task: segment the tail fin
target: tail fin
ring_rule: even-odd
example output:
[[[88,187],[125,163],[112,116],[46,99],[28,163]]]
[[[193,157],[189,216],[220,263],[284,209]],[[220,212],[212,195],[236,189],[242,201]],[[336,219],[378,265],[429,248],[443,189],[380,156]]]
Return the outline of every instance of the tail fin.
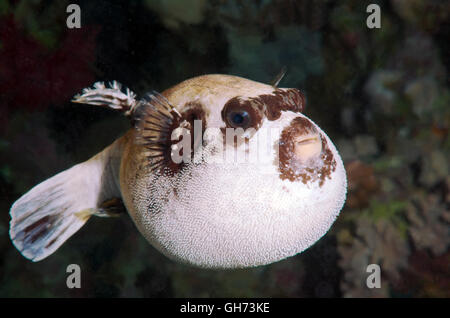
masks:
[[[120,163],[120,156],[117,152],[117,142],[89,160],[64,171],[37,185],[15,202],[10,209],[11,220],[10,225],[10,236],[13,243],[23,256],[33,261],[39,261],[56,251],[62,244],[85,224],[90,217],[98,211],[100,204],[106,200],[116,197],[120,197],[120,192],[117,185],[116,172]]]

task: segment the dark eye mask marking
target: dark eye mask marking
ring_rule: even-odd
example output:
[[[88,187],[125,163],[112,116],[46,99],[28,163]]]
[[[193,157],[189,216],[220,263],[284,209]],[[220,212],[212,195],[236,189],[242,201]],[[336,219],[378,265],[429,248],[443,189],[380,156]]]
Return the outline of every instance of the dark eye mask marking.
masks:
[[[206,121],[207,115],[201,103],[196,101],[192,102],[189,102],[184,105],[183,110],[181,114],[182,120],[186,120],[189,124],[189,127],[191,139],[191,156],[193,156],[194,151],[200,146],[202,142],[202,138],[206,128]],[[201,120],[201,125],[202,131],[197,133],[194,131],[195,125],[195,120]]]
[[[237,96],[229,100],[224,106],[222,110],[222,118],[225,123],[227,128],[235,128],[229,119],[229,113],[232,112],[244,111],[248,113],[249,117],[249,122],[244,129],[249,128],[259,129],[262,123],[264,117],[271,121],[279,119],[282,111],[303,112],[305,105],[305,97],[298,89],[286,89],[288,90],[275,89],[272,94],[263,94],[255,97],[245,98]]]
[[[256,100],[250,99],[244,99],[238,96],[236,96],[228,101],[223,108],[221,113],[223,121],[225,122],[227,128],[238,128],[239,125],[235,125],[231,120],[230,114],[238,114],[242,112],[246,112],[248,117],[246,119],[245,125],[240,127],[244,129],[250,128],[254,128],[256,131],[261,126],[264,115],[263,111],[259,108]]]
[[[281,112],[284,111],[303,112],[305,105],[305,97],[299,90],[295,89],[291,89],[283,90],[277,89],[271,94],[261,95],[257,97],[258,101],[262,104],[264,108],[264,112],[269,121],[273,121],[279,119],[281,116]]]

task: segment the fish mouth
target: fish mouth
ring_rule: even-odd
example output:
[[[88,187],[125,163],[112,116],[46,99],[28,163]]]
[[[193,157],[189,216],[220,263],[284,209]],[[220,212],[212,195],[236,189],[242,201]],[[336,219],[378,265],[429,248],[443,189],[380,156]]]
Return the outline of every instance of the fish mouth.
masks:
[[[299,145],[304,145],[319,142],[319,136],[312,136],[314,137],[309,137],[299,138],[299,139],[294,142]]]
[[[320,155],[322,151],[322,142],[321,138],[319,134],[315,134],[313,135],[302,135],[294,138],[294,157],[301,162],[305,162],[312,159],[316,159]]]

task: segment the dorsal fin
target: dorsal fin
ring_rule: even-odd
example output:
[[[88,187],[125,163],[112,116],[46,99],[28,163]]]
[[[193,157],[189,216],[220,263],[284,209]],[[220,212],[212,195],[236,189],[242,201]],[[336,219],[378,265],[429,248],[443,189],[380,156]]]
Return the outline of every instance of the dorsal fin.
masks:
[[[280,71],[271,82],[270,85],[276,88],[285,75],[287,71],[286,65],[285,67],[284,65]]]
[[[121,83],[114,81],[107,86],[102,82],[95,83],[92,88],[85,88],[82,93],[75,96],[72,101],[76,103],[81,103],[105,107],[120,111],[129,117],[136,130],[136,142],[146,147],[145,154],[148,158],[147,162],[152,170],[164,166],[170,159],[171,146],[172,144],[171,137],[172,131],[181,124],[181,115],[170,103],[165,97],[156,91],[152,91],[138,101],[134,92],[127,88],[123,92]]]
[[[93,86],[93,88],[87,88],[83,89],[82,93],[75,96],[71,101],[75,103],[80,103],[106,107],[124,112],[126,115],[130,115],[133,111],[137,104],[136,98],[136,94],[126,87],[125,92],[122,91],[122,86],[118,81],[113,81],[107,86],[102,82],[96,82]]]

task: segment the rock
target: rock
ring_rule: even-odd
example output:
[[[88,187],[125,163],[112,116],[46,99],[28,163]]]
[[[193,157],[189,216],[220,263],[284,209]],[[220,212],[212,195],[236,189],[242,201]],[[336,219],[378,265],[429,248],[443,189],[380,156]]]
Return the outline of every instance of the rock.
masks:
[[[411,100],[413,112],[420,117],[426,115],[432,111],[432,107],[439,93],[437,84],[435,80],[431,77],[427,76],[412,81],[407,84],[404,90],[404,94]]]
[[[422,172],[421,171],[420,182],[429,187],[430,187],[443,180],[445,180],[449,174],[448,162],[448,158],[439,150],[433,150],[430,155],[425,155],[423,159]]]
[[[411,223],[408,230],[411,238],[417,250],[429,250],[436,256],[442,255],[450,246],[450,212],[441,201],[438,195],[432,194],[427,195],[423,193],[419,192],[413,195],[414,199],[407,205],[407,220]]]
[[[395,227],[389,222],[385,220],[380,220],[375,223],[366,217],[362,217],[357,220],[355,225],[356,231],[356,235],[351,244],[343,244],[339,240],[338,251],[341,257],[339,264],[344,273],[341,283],[341,287],[344,297],[389,297],[389,286],[390,282],[399,280],[400,275],[400,271],[407,267],[408,256],[410,252],[409,247],[406,241]],[[369,289],[366,284],[366,280],[368,276],[367,267],[370,264],[376,264],[380,265],[382,273],[381,278],[381,289]]]

